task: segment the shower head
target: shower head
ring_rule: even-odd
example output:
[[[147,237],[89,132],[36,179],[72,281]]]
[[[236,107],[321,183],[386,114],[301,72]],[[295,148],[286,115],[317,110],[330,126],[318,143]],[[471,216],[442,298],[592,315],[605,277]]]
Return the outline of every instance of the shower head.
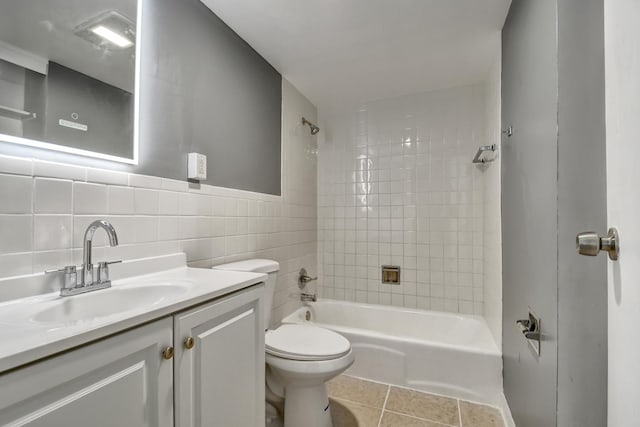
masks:
[[[307,118],[302,117],[302,124],[305,125],[305,124],[309,125],[311,135],[316,135],[320,130],[320,128],[306,119]]]

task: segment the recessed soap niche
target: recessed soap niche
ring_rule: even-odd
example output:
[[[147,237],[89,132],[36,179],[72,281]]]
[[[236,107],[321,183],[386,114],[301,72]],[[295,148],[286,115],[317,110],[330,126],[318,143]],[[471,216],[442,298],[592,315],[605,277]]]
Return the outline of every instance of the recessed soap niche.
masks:
[[[396,266],[382,265],[381,268],[381,280],[383,284],[400,285],[400,267]]]

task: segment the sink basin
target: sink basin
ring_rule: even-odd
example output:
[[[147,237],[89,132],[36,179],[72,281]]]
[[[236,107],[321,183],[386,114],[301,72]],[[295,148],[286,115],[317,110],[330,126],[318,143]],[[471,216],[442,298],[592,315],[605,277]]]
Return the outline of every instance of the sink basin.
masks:
[[[132,310],[157,306],[188,291],[188,283],[157,283],[141,285],[128,285],[106,289],[68,297],[62,297],[56,300],[54,305],[40,311],[32,317],[33,321],[39,323],[64,323],[88,321],[94,319]]]

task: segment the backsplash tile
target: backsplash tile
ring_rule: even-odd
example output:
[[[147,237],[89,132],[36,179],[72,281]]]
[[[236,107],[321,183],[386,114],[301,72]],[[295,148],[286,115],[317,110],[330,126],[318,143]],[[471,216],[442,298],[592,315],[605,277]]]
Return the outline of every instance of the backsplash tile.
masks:
[[[44,251],[58,249],[71,249],[72,229],[72,223],[73,217],[70,215],[33,215],[33,251]]]
[[[7,253],[30,252],[32,249],[32,230],[33,220],[32,215],[0,215],[0,253]]]
[[[31,213],[33,208],[32,194],[33,192],[33,182],[29,177],[23,176],[0,174],[0,194],[2,194],[2,203],[0,203],[0,213],[9,214]]]
[[[98,214],[107,212],[107,185],[79,182],[74,182],[73,187],[73,214]]]
[[[81,265],[83,236],[87,227],[93,220],[106,219],[114,223],[121,244],[114,248],[108,247],[105,233],[97,229],[94,239],[94,260],[132,259],[184,251],[191,266],[203,267],[253,257],[277,259],[281,266],[272,315],[274,324],[300,305],[296,277],[300,268],[305,267],[314,275],[317,267],[317,237],[316,154],[315,139],[300,123],[301,115],[315,120],[316,110],[292,85],[283,80],[283,178],[282,197],[153,177],[41,161],[0,156],[0,196],[5,200],[0,215],[0,277],[36,273],[73,263]]]
[[[72,202],[72,181],[67,180],[44,178],[34,178],[34,212],[38,214],[71,214],[73,205]]]

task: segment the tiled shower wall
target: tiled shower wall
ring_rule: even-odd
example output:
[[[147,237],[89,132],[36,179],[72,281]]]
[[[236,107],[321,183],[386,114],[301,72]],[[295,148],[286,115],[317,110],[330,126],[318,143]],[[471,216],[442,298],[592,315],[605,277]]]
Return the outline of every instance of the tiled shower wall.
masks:
[[[327,298],[467,313],[484,314],[483,275],[483,170],[470,162],[478,147],[486,144],[484,85],[472,85],[373,102],[351,111],[321,115],[323,130],[320,134],[318,153],[319,185],[318,210],[318,252],[320,271],[319,294]],[[381,265],[397,265],[401,267],[401,285],[381,284]]]
[[[282,197],[202,185],[190,185],[186,182],[28,159],[0,156],[0,277],[37,273],[73,263],[81,264],[83,234],[88,224],[95,219],[106,219],[114,223],[121,245],[115,248],[104,247],[106,240],[101,230],[96,231],[94,260],[130,259],[184,251],[191,266],[204,267],[234,260],[255,257],[272,258],[281,263],[273,310],[273,323],[277,322],[299,305],[297,282],[297,273],[302,266],[313,272],[316,265],[316,166],[315,143],[309,133],[300,123],[300,116],[315,118],[315,108],[291,85],[283,79],[282,138]]]

